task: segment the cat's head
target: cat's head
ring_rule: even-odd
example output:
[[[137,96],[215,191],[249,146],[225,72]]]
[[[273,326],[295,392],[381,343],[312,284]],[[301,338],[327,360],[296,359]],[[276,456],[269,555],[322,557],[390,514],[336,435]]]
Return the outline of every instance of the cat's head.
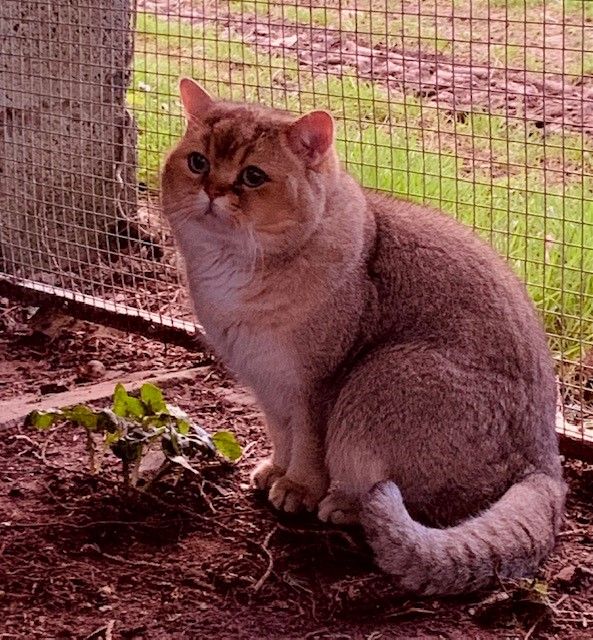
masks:
[[[333,144],[334,128],[332,117],[325,111],[314,111],[297,119],[288,113],[251,104],[232,103],[215,100],[193,80],[184,77],[180,82],[180,94],[187,121],[185,134],[166,160],[162,175],[163,210],[179,236],[190,230],[224,242],[239,244],[250,238],[257,243],[260,252],[272,254],[288,250],[305,241],[324,213],[326,193],[338,166]]]

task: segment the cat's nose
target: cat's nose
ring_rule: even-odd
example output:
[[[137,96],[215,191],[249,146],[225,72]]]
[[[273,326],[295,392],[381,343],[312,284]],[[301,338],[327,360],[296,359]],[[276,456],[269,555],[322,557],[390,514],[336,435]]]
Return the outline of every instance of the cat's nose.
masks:
[[[212,203],[216,198],[223,196],[226,191],[225,187],[219,185],[208,184],[204,187],[204,191]]]

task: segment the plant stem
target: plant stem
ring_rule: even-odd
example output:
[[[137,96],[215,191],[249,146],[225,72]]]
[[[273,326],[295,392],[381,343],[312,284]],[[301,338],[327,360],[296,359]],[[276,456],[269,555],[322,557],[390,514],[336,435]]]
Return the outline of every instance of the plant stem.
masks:
[[[95,454],[95,444],[90,431],[85,429],[86,433],[86,447],[89,460],[89,466],[91,474],[95,475],[97,472]]]

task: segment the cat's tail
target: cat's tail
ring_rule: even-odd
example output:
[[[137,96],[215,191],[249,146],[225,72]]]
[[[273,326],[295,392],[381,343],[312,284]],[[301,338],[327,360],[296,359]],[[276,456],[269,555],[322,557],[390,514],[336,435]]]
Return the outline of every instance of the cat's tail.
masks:
[[[401,494],[395,483],[388,481],[379,482],[370,492],[361,519],[378,565],[396,578],[402,591],[419,595],[445,595],[471,591],[490,585],[496,577],[509,578],[533,574],[539,564],[553,548],[556,535],[562,523],[566,486],[562,481],[541,473],[533,473],[514,485],[486,511],[453,527],[442,529],[425,527],[413,520],[404,505]]]

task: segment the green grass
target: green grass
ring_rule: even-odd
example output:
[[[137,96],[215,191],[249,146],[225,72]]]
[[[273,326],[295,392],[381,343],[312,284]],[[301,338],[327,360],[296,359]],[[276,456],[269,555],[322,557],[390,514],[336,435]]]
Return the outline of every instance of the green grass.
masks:
[[[583,341],[593,343],[593,165],[592,151],[583,149],[583,138],[571,133],[544,135],[537,129],[526,131],[524,124],[486,113],[469,115],[464,122],[454,122],[448,115],[395,92],[388,97],[382,88],[347,77],[316,76],[289,57],[262,55],[233,37],[221,38],[214,28],[200,28],[139,14],[133,86],[128,97],[140,128],[139,154],[140,178],[156,188],[161,156],[182,133],[183,122],[176,94],[179,74],[192,74],[214,93],[226,97],[259,101],[300,112],[315,107],[329,107],[339,119],[338,148],[348,168],[364,185],[435,205],[469,224],[490,241],[528,284],[529,290],[543,314],[553,350],[569,358],[578,359]]]

